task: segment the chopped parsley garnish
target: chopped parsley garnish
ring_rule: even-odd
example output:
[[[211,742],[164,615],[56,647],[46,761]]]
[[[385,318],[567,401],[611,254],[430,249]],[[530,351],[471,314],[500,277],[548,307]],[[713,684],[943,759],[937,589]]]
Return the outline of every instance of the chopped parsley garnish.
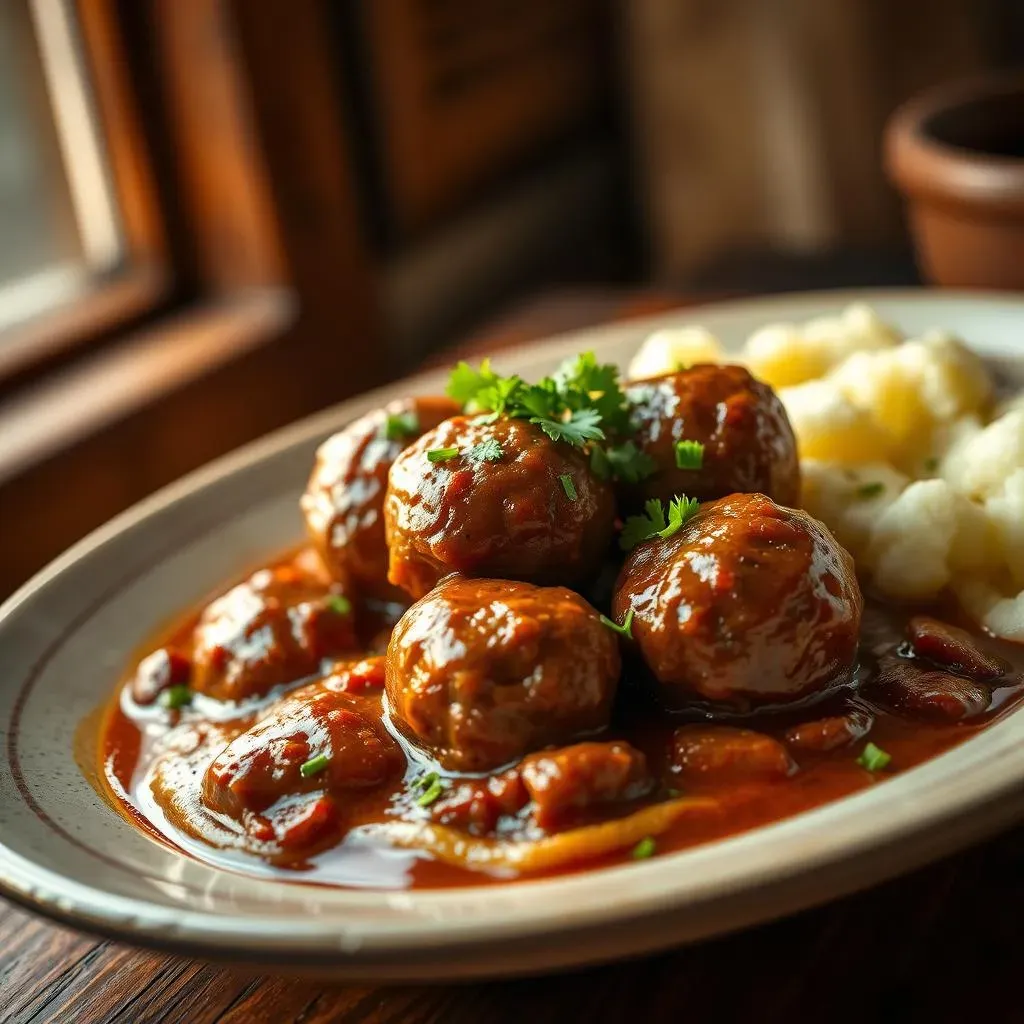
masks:
[[[571,501],[576,501],[578,496],[573,479],[570,474],[560,474],[559,480],[567,498]]]
[[[648,500],[645,504],[645,514],[627,518],[620,537],[620,548],[629,551],[640,543],[656,536],[666,539],[678,531],[699,510],[699,501],[685,496],[676,496],[670,501],[667,518],[662,503],[657,499]]]
[[[531,385],[516,375],[502,377],[493,372],[487,359],[476,370],[461,361],[451,373],[447,393],[462,403],[466,412],[484,414],[484,421],[492,421],[501,415],[526,420],[539,427],[552,440],[590,449],[593,471],[603,478],[617,477],[631,483],[651,474],[655,468],[654,461],[639,451],[631,441],[615,445],[614,440],[630,430],[631,405],[619,381],[619,370],[612,364],[599,364],[591,351],[564,362],[554,374]]]
[[[303,778],[310,778],[322,772],[329,765],[330,759],[326,754],[320,754],[303,763],[300,768],[300,773]]]
[[[885,490],[885,484],[879,481],[864,484],[858,487],[856,491],[856,496],[860,499],[867,500],[880,496]]]
[[[177,710],[191,703],[193,697],[192,690],[186,685],[179,684],[171,686],[160,694],[159,701],[160,705],[171,710]]]
[[[929,473],[933,473],[938,470],[940,459],[936,456],[931,456],[924,461],[924,470]]]
[[[627,483],[637,483],[654,473],[657,467],[655,460],[637,447],[634,441],[630,440],[616,446],[609,446],[603,450],[595,447],[594,452],[601,451],[605,455],[608,467],[607,475],[612,476]]]
[[[458,457],[460,451],[458,447],[447,447],[428,450],[427,455],[428,460],[432,463],[444,462]]]
[[[444,792],[445,784],[436,771],[431,771],[413,781],[412,788],[423,791],[416,800],[416,804],[421,807],[428,807],[438,799]]]
[[[656,853],[656,843],[653,837],[648,836],[638,842],[632,851],[632,858],[636,860],[648,859]]]
[[[385,426],[385,434],[388,440],[400,441],[413,436],[419,432],[419,420],[415,412],[409,411],[403,413],[388,415]]]
[[[861,754],[856,760],[859,765],[869,771],[874,773],[882,771],[892,760],[892,756],[871,742],[867,742]]]
[[[699,442],[691,440],[682,440],[674,444],[676,468],[687,470],[696,470],[703,467],[704,445]]]
[[[549,438],[555,441],[563,441],[575,446],[582,446],[589,440],[604,440],[606,435],[599,425],[601,421],[600,413],[595,409],[582,409],[573,411],[564,419],[557,419],[539,416],[530,417],[530,422],[539,426]]]
[[[338,615],[347,615],[351,613],[352,609],[351,601],[346,596],[339,594],[332,594],[327,597],[325,604],[329,610]]]
[[[632,629],[632,624],[634,617],[634,609],[630,608],[627,613],[622,625],[617,624],[613,620],[602,614],[600,617],[600,622],[621,636],[633,640]]]
[[[492,462],[499,461],[505,453],[499,441],[494,438],[489,438],[473,446],[464,453],[466,457],[475,462]]]

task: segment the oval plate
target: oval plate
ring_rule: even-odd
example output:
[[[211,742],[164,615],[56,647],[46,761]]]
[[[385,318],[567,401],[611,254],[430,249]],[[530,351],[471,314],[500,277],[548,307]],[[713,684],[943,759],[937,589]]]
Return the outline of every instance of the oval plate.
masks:
[[[335,890],[232,874],[182,856],[148,838],[103,802],[75,762],[75,731],[109,693],[135,650],[156,627],[233,576],[303,537],[297,502],[320,441],[354,417],[397,395],[440,390],[447,374],[423,375],[353,400],[255,443],[162,491],[90,536],[37,576],[0,610],[0,891],[20,904],[60,921],[135,944],[337,978],[408,980],[494,976],[562,967],[635,954],[716,934],[809,906],[902,872],[991,834],[1024,814],[1024,714],[1018,711],[947,754],[860,794],[741,836],[639,863],[565,877],[482,888],[420,892]],[[1024,300],[947,292],[903,291],[814,294],[730,303],[570,335],[503,354],[494,360],[500,369],[533,378],[583,348],[625,364],[645,334],[658,326],[702,322],[732,346],[766,321],[806,319],[863,300],[910,334],[934,326],[950,328],[1024,385]]]

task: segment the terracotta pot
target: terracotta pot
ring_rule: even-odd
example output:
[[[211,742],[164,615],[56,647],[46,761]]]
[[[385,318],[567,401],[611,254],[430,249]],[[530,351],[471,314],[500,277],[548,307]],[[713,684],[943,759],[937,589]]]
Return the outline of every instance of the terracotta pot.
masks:
[[[907,200],[909,219],[921,270],[930,281],[940,285],[1024,290],[1024,73],[1017,72],[945,85],[911,100],[892,116],[886,130],[886,171]]]

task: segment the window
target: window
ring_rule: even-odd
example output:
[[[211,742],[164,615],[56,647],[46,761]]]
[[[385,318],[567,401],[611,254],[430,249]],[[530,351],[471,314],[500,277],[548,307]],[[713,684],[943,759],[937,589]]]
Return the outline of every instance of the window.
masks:
[[[80,298],[96,280],[119,266],[124,252],[106,154],[98,127],[93,97],[85,73],[78,31],[69,5],[61,0],[11,0],[0,7],[0,332]]]

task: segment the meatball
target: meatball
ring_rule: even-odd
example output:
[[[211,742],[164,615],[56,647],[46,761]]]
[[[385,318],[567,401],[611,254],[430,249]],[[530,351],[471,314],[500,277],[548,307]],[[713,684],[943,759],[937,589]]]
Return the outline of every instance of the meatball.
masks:
[[[357,644],[352,603],[335,588],[328,591],[322,582],[309,577],[289,565],[260,571],[210,604],[202,614],[195,630],[192,682],[197,691],[222,700],[237,700],[266,694],[272,687],[320,673],[323,659],[354,649]]]
[[[541,588],[521,582],[473,581],[456,577],[446,581],[407,611],[394,630],[386,658],[386,691],[390,707],[401,729],[433,754],[446,769],[480,772],[494,769],[547,745],[562,743],[607,727],[620,669],[617,637],[601,623],[598,613],[581,597],[565,588]]]
[[[596,574],[613,532],[615,509],[611,487],[594,476],[582,450],[550,439],[539,427],[522,420],[501,418],[490,424],[479,417],[458,417],[441,424],[404,451],[392,465],[385,505],[385,522],[390,552],[389,580],[419,599],[445,576],[455,571],[467,576],[515,579],[542,584],[576,584]],[[437,450],[443,457],[432,462],[427,453]]]
[[[332,576],[368,595],[387,600],[400,595],[387,581],[388,555],[382,514],[389,469],[400,452],[414,439],[460,411],[458,403],[445,397],[421,397],[394,402],[362,417],[325,441],[318,450],[315,467],[300,503],[309,535]]]
[[[784,506],[796,506],[800,497],[800,475],[796,441],[783,405],[770,387],[752,377],[745,368],[734,365],[700,364],[674,374],[637,383],[626,392],[634,407],[635,444],[655,462],[656,471],[638,484],[624,488],[623,499],[627,506],[638,507],[648,498],[666,500],[679,493],[705,501],[735,493],[762,492]],[[704,445],[700,468],[681,468],[677,463],[676,443],[690,440]]]
[[[756,706],[782,704],[825,691],[849,678],[855,662],[863,602],[851,558],[824,526],[804,512],[781,508],[765,495],[733,495],[705,505],[673,535],[644,542],[632,552],[619,575],[613,600],[614,617],[621,623],[633,611],[631,631],[642,656],[657,683],[660,699],[671,708],[699,701],[742,713]]]
[[[399,746],[383,726],[371,700],[316,684],[305,687],[280,701],[258,723],[229,742],[208,767],[203,780],[203,802],[211,811],[239,822],[253,839],[280,843],[284,848],[302,845],[340,820],[344,807],[339,799],[345,792],[372,789],[391,779],[397,780],[406,766]],[[280,814],[271,811],[281,801]]]

